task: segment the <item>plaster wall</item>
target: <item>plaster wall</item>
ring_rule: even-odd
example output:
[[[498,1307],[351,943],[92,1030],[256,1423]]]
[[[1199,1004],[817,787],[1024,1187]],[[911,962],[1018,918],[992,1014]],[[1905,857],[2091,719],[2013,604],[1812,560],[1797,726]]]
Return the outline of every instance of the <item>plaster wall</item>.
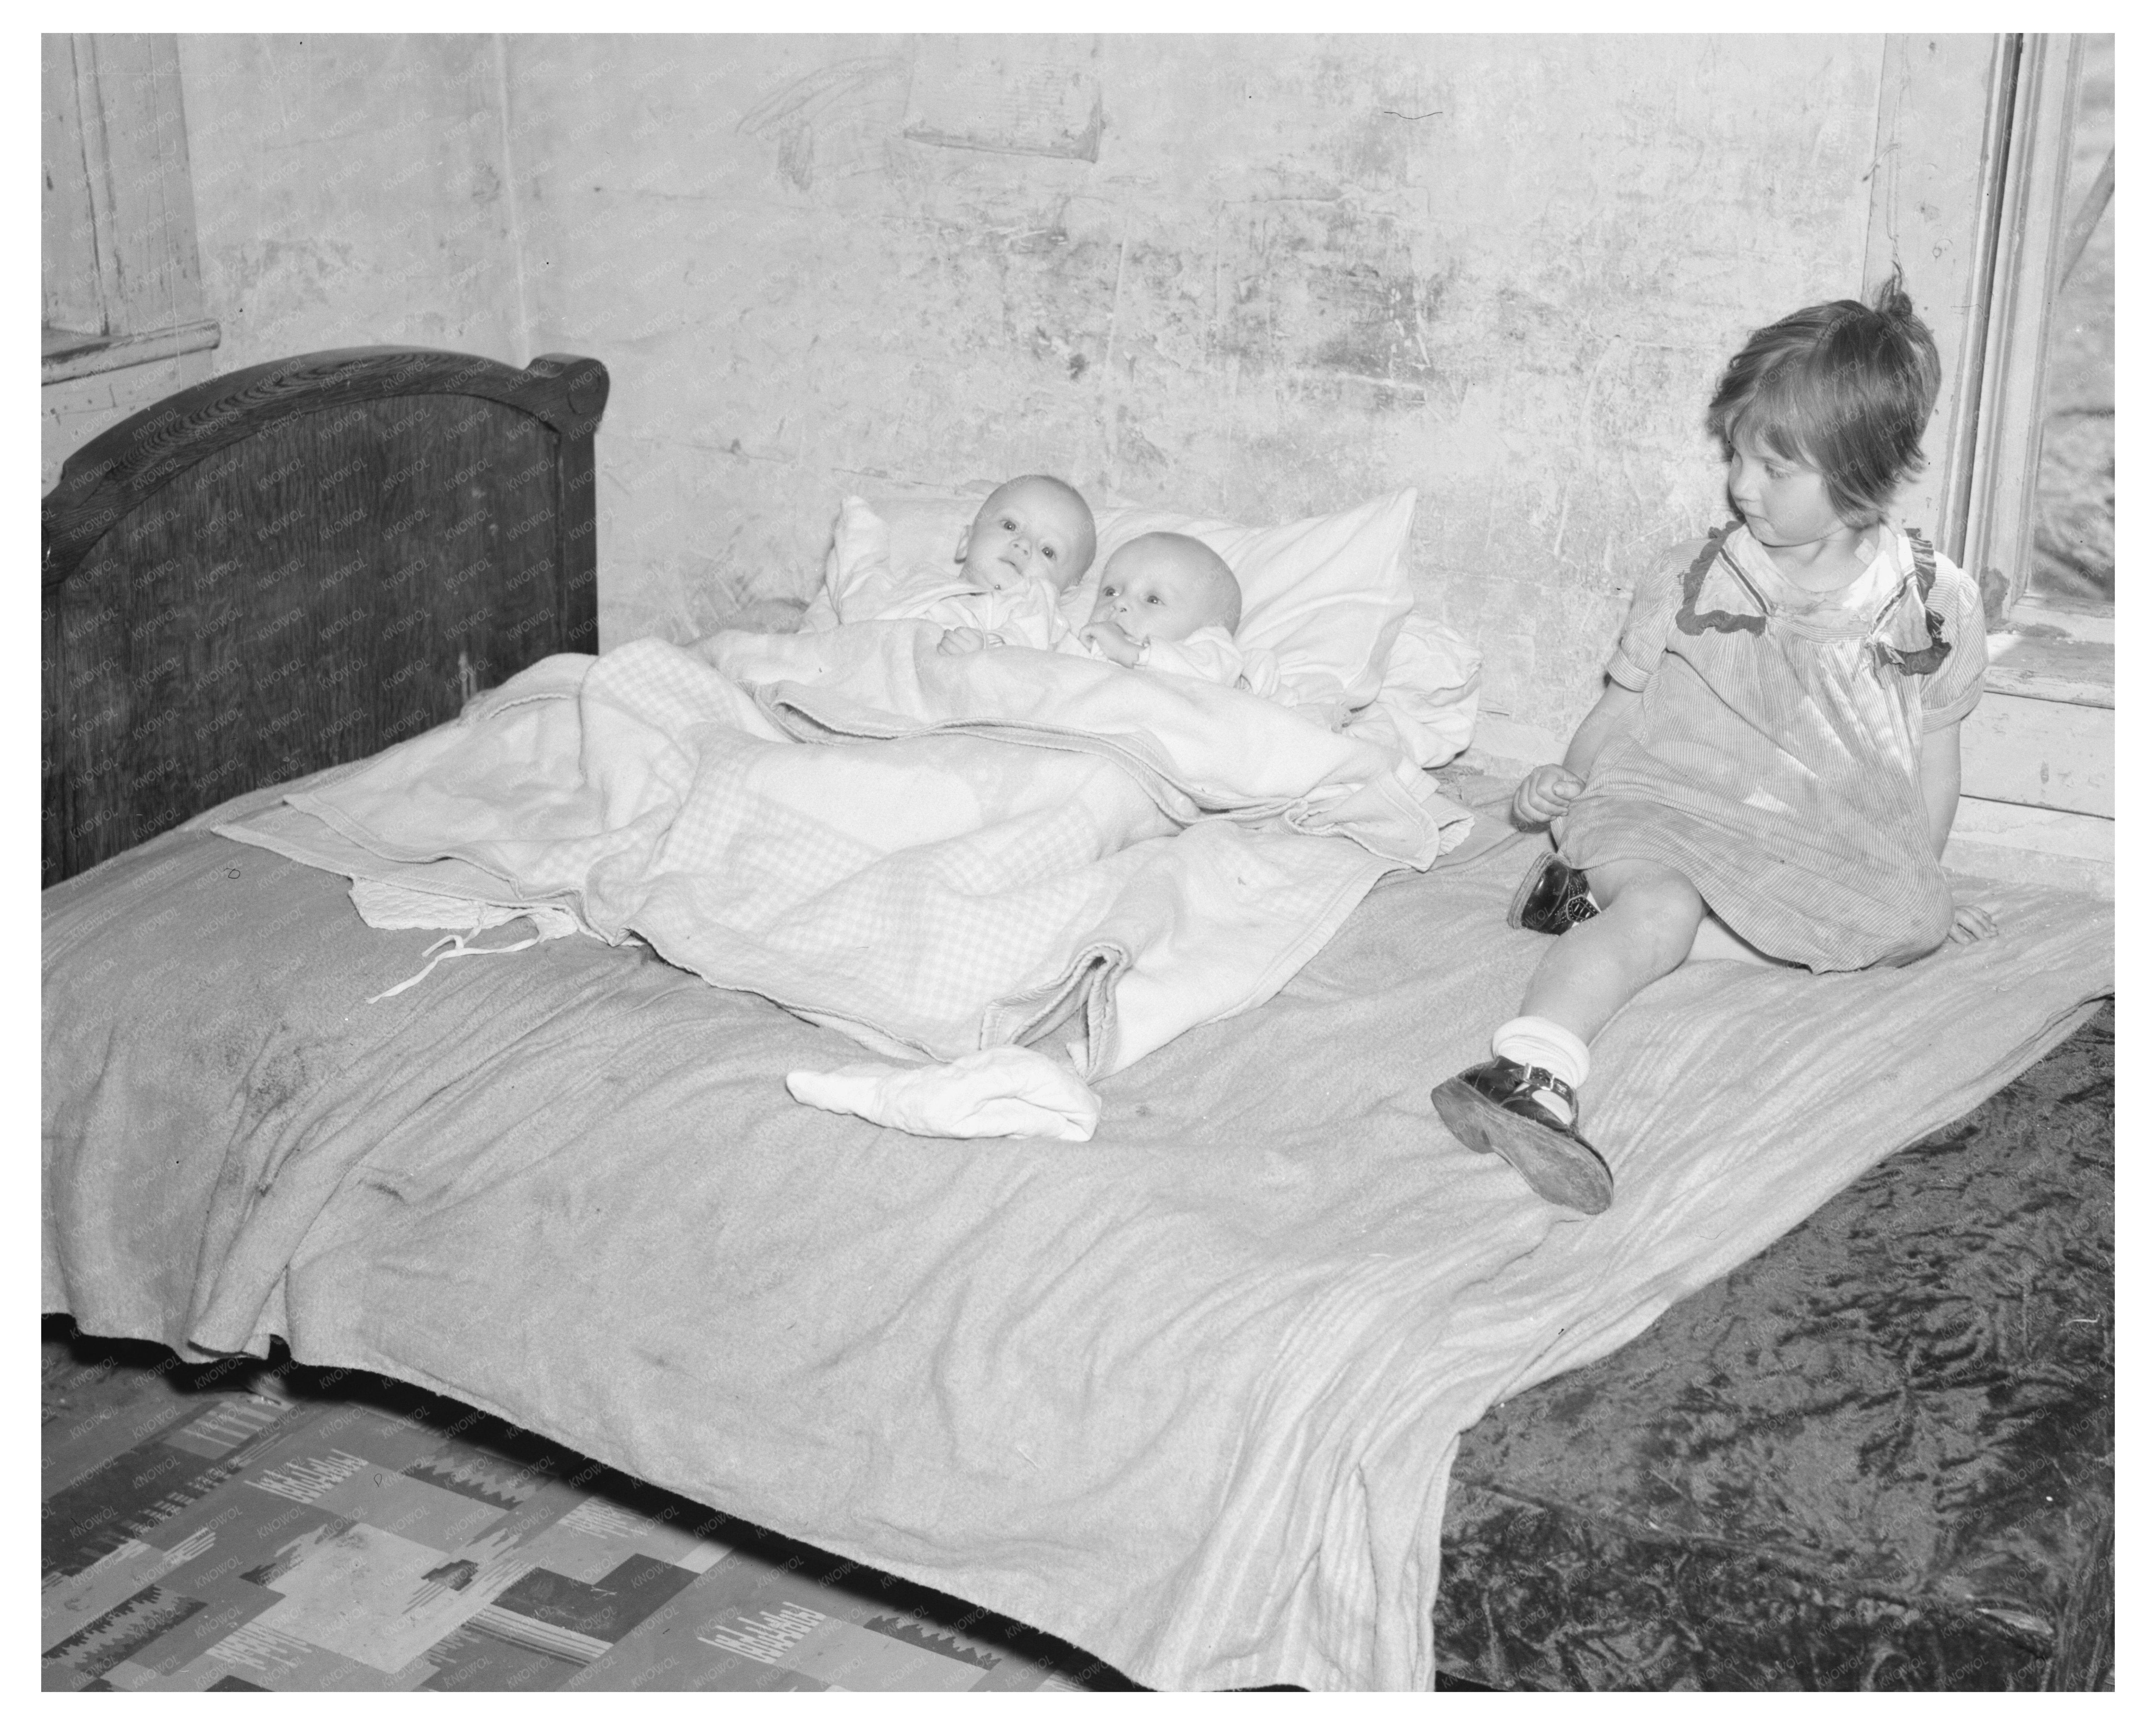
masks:
[[[1421,605],[1472,635],[1486,654],[1485,712],[1561,734],[1584,707],[1640,560],[1718,516],[1719,469],[1698,422],[1720,362],[1751,326],[1862,281],[1880,105],[1883,40],[1875,37],[183,37],[179,39],[205,314],[222,325],[217,372],[316,347],[406,341],[525,360],[564,349],[603,358],[615,386],[599,441],[602,639],[694,635],[757,600],[806,595],[840,494],[973,490],[1029,468],[1064,472],[1099,502],[1161,502],[1270,522],[1412,485],[1421,493],[1412,551]],[[121,382],[77,434],[135,405]]]
[[[1413,548],[1421,604],[1476,638],[1486,655],[1486,710],[1564,729],[1585,707],[1640,560],[1719,517],[1719,467],[1699,422],[1719,365],[1749,329],[1796,305],[1861,287],[1881,64],[1879,37],[929,38],[511,39],[509,138],[536,346],[598,354],[616,379],[601,446],[602,634],[695,634],[751,600],[808,591],[839,494],[975,487],[1030,468],[1063,472],[1097,501],[1166,502],[1269,522],[1411,484],[1421,492]]]
[[[278,36],[182,35],[179,39],[205,306],[223,330],[216,366],[221,372],[313,349],[389,343],[449,347],[525,363],[513,215],[503,163],[501,47],[492,36]]]
[[[275,36],[227,34],[177,38],[203,316],[220,325],[218,347],[177,362],[129,367],[44,388],[44,486],[49,488],[68,453],[120,418],[203,377],[312,350],[380,344],[439,347],[526,362],[513,213],[504,166],[504,56],[499,39],[488,36]]]

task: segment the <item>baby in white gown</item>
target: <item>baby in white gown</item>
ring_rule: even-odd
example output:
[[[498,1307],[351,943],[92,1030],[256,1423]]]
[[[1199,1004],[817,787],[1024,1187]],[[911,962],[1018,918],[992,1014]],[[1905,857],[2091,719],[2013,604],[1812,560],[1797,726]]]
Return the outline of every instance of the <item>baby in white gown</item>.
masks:
[[[1111,554],[1103,572],[1092,615],[1070,649],[1133,669],[1181,675],[1270,697],[1278,688],[1278,669],[1270,652],[1242,647],[1234,637],[1241,619],[1241,589],[1227,562],[1199,539],[1178,532],[1150,532],[1128,542]]]
[[[947,653],[998,644],[1055,649],[1070,634],[1056,608],[1064,591],[1083,574],[1093,560],[1096,539],[1091,511],[1076,490],[1054,477],[1032,474],[1007,481],[988,496],[957,543],[954,570],[916,580],[909,576],[893,603],[876,614],[888,619],[918,619],[942,624],[947,632],[940,648]]]

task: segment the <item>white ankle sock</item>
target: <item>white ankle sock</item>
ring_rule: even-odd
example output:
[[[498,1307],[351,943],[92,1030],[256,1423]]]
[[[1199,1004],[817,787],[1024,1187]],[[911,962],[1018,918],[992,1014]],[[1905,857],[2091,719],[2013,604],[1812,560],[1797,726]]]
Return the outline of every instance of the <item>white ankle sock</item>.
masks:
[[[1503,1023],[1492,1035],[1491,1049],[1495,1055],[1543,1069],[1577,1090],[1588,1076],[1592,1065],[1588,1045],[1561,1024],[1543,1017],[1521,1016]],[[1535,1099],[1568,1122],[1573,1119],[1573,1107],[1553,1091],[1537,1091]]]

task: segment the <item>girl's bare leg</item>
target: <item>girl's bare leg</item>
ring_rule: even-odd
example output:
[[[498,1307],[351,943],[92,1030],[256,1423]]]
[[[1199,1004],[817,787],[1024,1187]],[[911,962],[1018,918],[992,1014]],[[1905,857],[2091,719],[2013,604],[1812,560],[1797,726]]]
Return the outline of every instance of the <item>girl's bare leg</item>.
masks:
[[[1732,960],[1773,968],[1791,968],[1789,962],[1773,957],[1743,941],[1710,911],[1702,916],[1685,963]]]
[[[1692,953],[1703,926],[1704,904],[1698,892],[1680,874],[1660,864],[1630,861],[1610,864],[1589,871],[1589,886],[1600,909],[1599,915],[1574,925],[1553,944],[1529,982],[1521,1009],[1522,1016],[1550,1019],[1589,1043],[1633,995],[1682,963]]]

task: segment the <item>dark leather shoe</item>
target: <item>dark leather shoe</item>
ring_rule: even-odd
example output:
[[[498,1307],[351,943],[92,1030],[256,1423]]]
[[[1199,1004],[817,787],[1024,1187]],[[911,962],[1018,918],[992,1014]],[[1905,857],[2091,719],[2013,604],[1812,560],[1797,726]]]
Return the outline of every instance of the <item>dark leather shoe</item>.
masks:
[[[1597,916],[1599,908],[1592,897],[1585,873],[1568,865],[1553,851],[1541,854],[1522,880],[1512,898],[1507,917],[1508,926],[1552,935],[1561,935],[1575,924]]]
[[[1578,1113],[1571,1086],[1545,1070],[1500,1057],[1450,1078],[1432,1090],[1432,1102],[1445,1124],[1469,1150],[1502,1156],[1543,1199],[1592,1215],[1607,1209],[1614,1194],[1609,1166],[1575,1128],[1534,1098],[1536,1091],[1553,1091]]]

